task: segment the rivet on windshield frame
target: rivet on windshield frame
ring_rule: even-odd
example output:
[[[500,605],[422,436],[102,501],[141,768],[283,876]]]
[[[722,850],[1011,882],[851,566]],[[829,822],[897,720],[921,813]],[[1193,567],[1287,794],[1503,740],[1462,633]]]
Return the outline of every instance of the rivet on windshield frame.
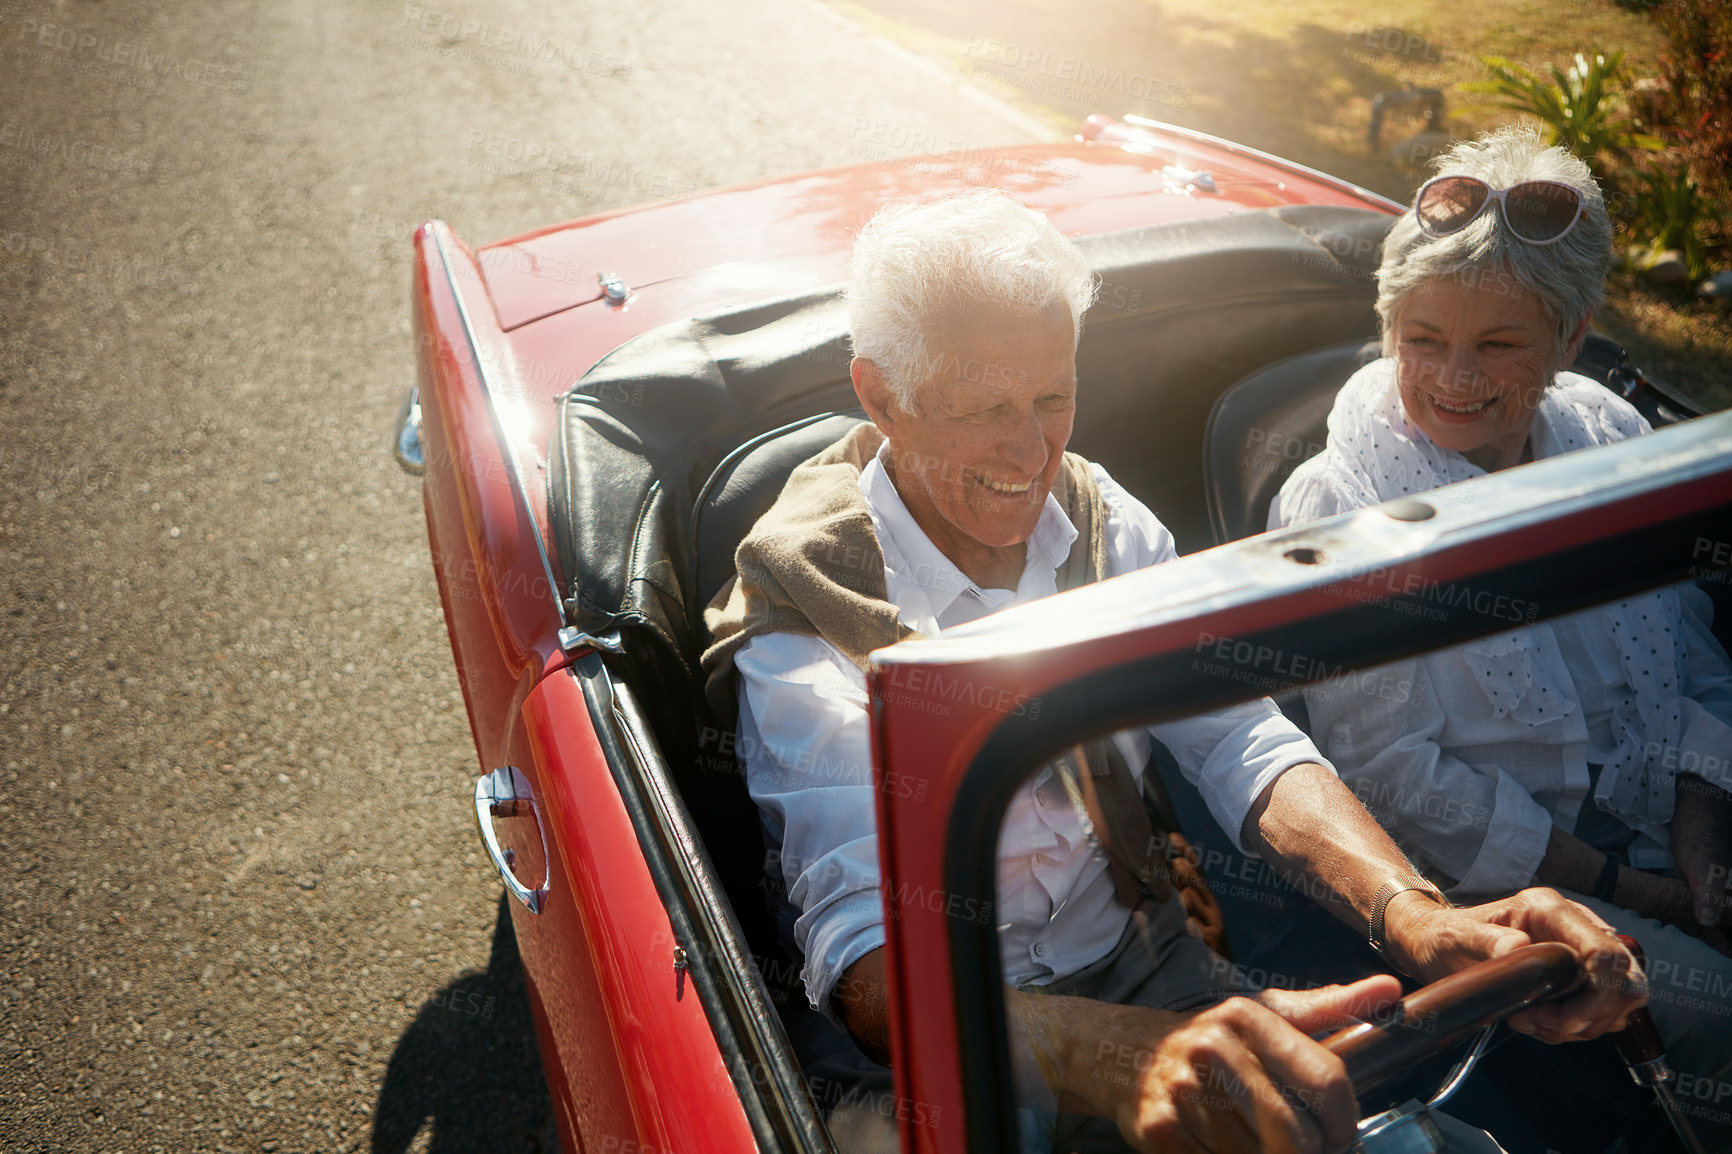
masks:
[[[1415,522],[1427,520],[1436,515],[1436,508],[1418,499],[1406,498],[1392,501],[1385,504],[1382,510],[1391,518],[1402,521]]]
[[[1321,564],[1325,559],[1325,555],[1322,550],[1310,547],[1297,547],[1287,551],[1283,554],[1285,558],[1300,564],[1309,565]]]

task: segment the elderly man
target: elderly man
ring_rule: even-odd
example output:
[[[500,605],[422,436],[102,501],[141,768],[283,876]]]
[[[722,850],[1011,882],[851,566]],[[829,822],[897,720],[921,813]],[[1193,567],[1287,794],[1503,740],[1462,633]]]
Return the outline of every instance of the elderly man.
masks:
[[[1075,348],[1095,283],[1083,256],[1042,217],[997,193],[975,192],[934,203],[884,210],[858,236],[849,293],[855,391],[871,420],[801,467],[737,552],[739,579],[709,611],[711,691],[736,689],[747,778],[783,876],[812,1005],[840,1021],[867,1054],[888,1061],[882,920],[864,672],[869,651],[913,634],[925,635],[1073,585],[1174,558],[1173,540],[1155,516],[1098,467],[1066,452],[1076,401]],[[1021,787],[1003,821],[997,901],[1012,1031],[1033,1054],[1048,1088],[1068,1113],[1106,1119],[1136,1150],[1339,1148],[1350,1142],[1358,1109],[1340,1062],[1306,1035],[1384,1005],[1400,994],[1390,976],[1318,991],[1233,997],[1170,886],[1101,852],[1115,817],[1095,807],[1135,789],[1153,737],[1164,742],[1243,850],[1324,883],[1338,915],[1376,940],[1393,965],[1426,980],[1541,938],[1573,944],[1597,980],[1569,1002],[1528,1012],[1516,1025],[1550,1040],[1588,1038],[1617,1027],[1641,998],[1624,979],[1633,962],[1595,915],[1542,889],[1469,909],[1453,909],[1413,868],[1303,735],[1266,700],[1097,743],[1094,767],[1051,766]],[[1129,1082],[1093,1068],[1104,1042],[1154,1054]],[[1060,1130],[1069,1149],[1099,1141]],[[1074,786],[1097,783],[1086,806]]]

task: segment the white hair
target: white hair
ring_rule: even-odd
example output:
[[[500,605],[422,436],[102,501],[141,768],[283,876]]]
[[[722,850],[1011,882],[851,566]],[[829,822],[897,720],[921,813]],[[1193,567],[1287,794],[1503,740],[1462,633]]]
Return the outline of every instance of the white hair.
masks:
[[[888,207],[876,214],[855,238],[847,296],[853,354],[874,364],[901,408],[911,409],[916,390],[936,373],[944,355],[933,346],[942,337],[931,328],[958,305],[980,304],[1033,313],[1060,302],[1068,306],[1076,333],[1080,334],[1083,316],[1097,292],[1097,281],[1082,253],[1040,213],[1020,205],[1000,191],[977,189],[929,203]]]
[[[1604,280],[1612,264],[1611,225],[1600,190],[1587,165],[1564,148],[1545,145],[1536,129],[1507,127],[1472,141],[1460,142],[1436,159],[1436,174],[1475,176],[1498,190],[1526,181],[1545,180],[1571,186],[1580,194],[1585,212],[1565,237],[1549,245],[1530,245],[1511,235],[1498,207],[1490,206],[1462,230],[1440,238],[1427,235],[1419,227],[1411,208],[1396,221],[1384,241],[1376,307],[1382,324],[1385,355],[1393,355],[1395,319],[1407,295],[1422,284],[1438,278],[1456,278],[1468,284],[1490,285],[1497,278],[1512,278],[1521,288],[1536,294],[1557,326],[1560,342],[1565,344],[1603,298]]]

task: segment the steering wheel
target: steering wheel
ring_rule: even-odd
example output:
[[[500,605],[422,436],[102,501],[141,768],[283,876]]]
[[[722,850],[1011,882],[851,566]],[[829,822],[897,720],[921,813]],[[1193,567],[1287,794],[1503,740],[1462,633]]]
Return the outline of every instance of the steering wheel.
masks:
[[[1367,1093],[1460,1040],[1519,1011],[1573,991],[1586,979],[1575,951],[1559,942],[1535,943],[1456,972],[1405,997],[1377,1022],[1360,1023],[1332,1034],[1321,1043],[1342,1059],[1357,1092]]]
[[[1415,1064],[1480,1031],[1479,1041],[1428,1102],[1412,1101],[1359,1123],[1359,1149],[1369,1154],[1380,1150],[1424,1153],[1447,1149],[1429,1111],[1454,1093],[1482,1052],[1496,1024],[1513,1013],[1574,991],[1586,978],[1576,952],[1559,942],[1535,943],[1449,975],[1407,996],[1377,1021],[1344,1028],[1321,1042],[1342,1059],[1357,1093],[1372,1092]]]

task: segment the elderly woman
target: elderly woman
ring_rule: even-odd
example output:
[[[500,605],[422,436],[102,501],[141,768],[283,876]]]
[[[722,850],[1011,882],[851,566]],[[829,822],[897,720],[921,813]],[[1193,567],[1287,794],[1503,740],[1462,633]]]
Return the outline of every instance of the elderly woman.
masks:
[[[1157,518],[1098,466],[1066,451],[1077,399],[1075,344],[1095,286],[1085,258],[1045,218],[998,193],[979,192],[880,213],[856,240],[849,297],[854,390],[870,419],[800,467],[736,552],[737,579],[705,615],[716,642],[703,658],[718,711],[736,709],[749,790],[758,804],[812,1006],[886,1062],[889,1012],[865,669],[869,652],[914,633],[929,634],[1065,588],[1173,559],[1173,540]],[[1541,889],[1470,909],[1448,908],[1319,758],[1312,744],[1266,700],[1090,744],[1021,785],[1002,823],[995,908],[1014,1034],[1028,1043],[1051,1098],[1095,1119],[1058,1132],[1067,1149],[1143,1149],[1239,1148],[1253,1134],[1270,1147],[1339,1148],[1353,1136],[1354,1102],[1341,1065],[1305,1035],[1398,992],[1389,976],[1322,991],[1234,997],[1216,957],[1192,934],[1169,872],[1148,860],[1153,843],[1138,792],[1152,738],[1164,741],[1234,840],[1282,869],[1323,879],[1337,913],[1413,974],[1434,978],[1534,939],[1567,940],[1585,955],[1599,982],[1564,1006],[1532,1011],[1531,1028],[1553,1038],[1590,1037],[1617,1025],[1640,997],[1619,980],[1631,962],[1596,916]],[[1138,1055],[1139,1078],[1108,1077],[1095,1063],[1115,1045]],[[846,1150],[894,1144],[894,1135],[837,1134]],[[1219,1101],[1209,1078],[1227,1078],[1246,1093]]]
[[[1413,687],[1401,702],[1374,698],[1341,681],[1306,692],[1314,731],[1343,778],[1416,862],[1458,895],[1484,898],[1536,883],[1566,890],[1644,945],[1650,956],[1654,1014],[1681,1060],[1719,1071],[1732,1036],[1732,965],[1706,943],[1727,952],[1727,865],[1732,855],[1732,668],[1710,631],[1707,596],[1686,583],[1390,666],[1389,675]],[[1299,523],[1529,462],[1650,432],[1641,415],[1610,391],[1565,369],[1577,356],[1611,259],[1611,229],[1599,190],[1583,162],[1527,132],[1507,130],[1452,149],[1385,240],[1377,303],[1385,357],[1359,370],[1341,389],[1328,421],[1327,449],[1292,475],[1270,509],[1270,528]]]

